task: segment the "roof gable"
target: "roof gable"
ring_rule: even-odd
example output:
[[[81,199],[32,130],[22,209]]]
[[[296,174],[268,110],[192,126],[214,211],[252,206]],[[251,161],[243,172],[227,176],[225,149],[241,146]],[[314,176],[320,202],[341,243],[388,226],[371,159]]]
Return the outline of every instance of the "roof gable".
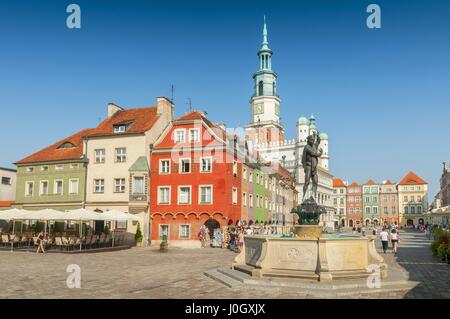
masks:
[[[338,178],[334,179],[333,180],[333,187],[346,187],[346,186],[342,180]]]
[[[411,170],[399,183],[399,185],[421,185],[426,184],[428,183],[413,172]]]

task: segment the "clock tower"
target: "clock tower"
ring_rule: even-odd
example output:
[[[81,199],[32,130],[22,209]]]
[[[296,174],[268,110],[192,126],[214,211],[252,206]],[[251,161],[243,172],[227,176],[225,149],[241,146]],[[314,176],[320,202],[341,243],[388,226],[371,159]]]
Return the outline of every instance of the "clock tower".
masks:
[[[272,51],[268,46],[268,42],[266,22],[264,16],[263,37],[262,46],[258,52],[259,68],[253,75],[254,85],[254,92],[250,101],[252,114],[252,122],[245,127],[247,138],[255,144],[268,143],[272,143],[280,141],[284,141],[284,129],[280,122],[280,99],[277,94],[277,75],[272,69]]]

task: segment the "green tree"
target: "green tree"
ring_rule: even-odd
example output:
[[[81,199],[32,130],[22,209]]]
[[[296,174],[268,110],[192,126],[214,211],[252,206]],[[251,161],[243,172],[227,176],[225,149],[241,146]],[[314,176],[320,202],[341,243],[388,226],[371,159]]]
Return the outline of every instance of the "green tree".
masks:
[[[143,237],[140,227],[140,223],[138,223],[137,226],[137,228],[135,236],[135,242],[138,243],[142,242],[143,238]]]

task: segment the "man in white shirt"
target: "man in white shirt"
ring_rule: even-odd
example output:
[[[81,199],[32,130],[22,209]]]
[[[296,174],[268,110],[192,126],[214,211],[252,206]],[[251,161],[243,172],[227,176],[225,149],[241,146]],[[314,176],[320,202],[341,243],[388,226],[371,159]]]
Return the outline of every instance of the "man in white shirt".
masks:
[[[386,252],[388,247],[389,235],[385,228],[384,227],[381,233],[380,231],[380,238],[382,243],[382,247],[385,254]]]

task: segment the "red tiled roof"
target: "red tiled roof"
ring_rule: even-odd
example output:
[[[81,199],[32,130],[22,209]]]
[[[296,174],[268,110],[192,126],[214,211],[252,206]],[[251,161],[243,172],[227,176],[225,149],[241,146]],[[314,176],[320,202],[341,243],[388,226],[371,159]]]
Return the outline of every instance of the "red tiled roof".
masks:
[[[385,185],[393,185],[393,182],[392,184],[391,180],[388,179],[385,183]]]
[[[342,180],[338,178],[334,179],[333,180],[333,187],[346,187],[346,186]]]
[[[192,111],[176,119],[176,122],[181,121],[182,121],[203,120],[206,124],[209,127],[213,130],[216,135],[225,140],[226,138],[226,132],[220,127],[214,124],[208,119],[199,112],[197,111]]]
[[[399,185],[418,185],[427,184],[427,182],[421,178],[411,171],[399,182]]]
[[[95,128],[89,135],[90,136],[122,135],[133,133],[142,133],[147,131],[152,128],[152,127],[159,117],[157,114],[157,107],[155,106],[153,107],[148,107],[128,109],[122,110],[117,112],[112,116],[106,119]],[[113,126],[121,124],[129,124],[126,132],[122,133],[113,133]]]
[[[73,135],[61,140],[56,143],[44,148],[37,152],[18,161],[16,164],[26,164],[30,163],[51,161],[70,160],[80,159],[83,154],[83,142],[82,137],[88,134],[93,129],[85,129]],[[58,148],[65,143],[71,143],[75,147],[69,148]]]
[[[370,179],[366,184],[367,185],[373,185],[376,183],[374,181]]]
[[[360,185],[355,182],[351,183],[348,187],[359,187]]]
[[[0,207],[11,207],[14,203],[13,201],[0,201]]]

